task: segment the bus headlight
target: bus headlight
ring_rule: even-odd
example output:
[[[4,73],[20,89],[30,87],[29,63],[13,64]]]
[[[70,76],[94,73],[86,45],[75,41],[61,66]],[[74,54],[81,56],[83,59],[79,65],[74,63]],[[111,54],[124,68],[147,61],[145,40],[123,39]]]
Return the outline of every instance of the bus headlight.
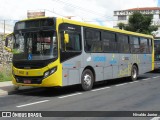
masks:
[[[50,75],[54,73],[57,69],[57,67],[55,67],[50,70]]]
[[[46,71],[44,74],[44,78],[48,77],[49,75],[49,71]]]
[[[45,78],[52,74],[56,72],[57,68],[58,67],[55,67],[49,70],[44,73],[44,78]]]

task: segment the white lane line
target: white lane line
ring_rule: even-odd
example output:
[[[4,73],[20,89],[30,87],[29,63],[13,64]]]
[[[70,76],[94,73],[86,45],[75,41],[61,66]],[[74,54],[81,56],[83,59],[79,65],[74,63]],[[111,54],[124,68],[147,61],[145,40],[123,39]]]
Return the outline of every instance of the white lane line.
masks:
[[[160,120],[160,117],[155,117],[150,120]]]
[[[15,106],[19,108],[22,107],[28,106],[41,103],[50,101],[48,100],[42,100],[44,101],[39,101],[35,102],[22,105],[17,106]]]
[[[117,86],[122,86],[127,84],[129,83],[123,83],[125,84],[114,85]]]
[[[136,83],[141,81],[135,81],[133,82],[128,82],[131,83]]]
[[[142,79],[142,81],[146,81],[152,79],[150,78],[145,78],[147,79]]]
[[[151,77],[154,78],[159,78],[160,76],[155,76],[157,77]]]
[[[112,87],[105,87],[103,88],[102,88],[91,90],[92,91],[97,91],[107,89]]]
[[[58,97],[59,98],[64,98],[74,96],[82,94],[83,93],[75,93],[77,94],[72,94],[64,96]]]

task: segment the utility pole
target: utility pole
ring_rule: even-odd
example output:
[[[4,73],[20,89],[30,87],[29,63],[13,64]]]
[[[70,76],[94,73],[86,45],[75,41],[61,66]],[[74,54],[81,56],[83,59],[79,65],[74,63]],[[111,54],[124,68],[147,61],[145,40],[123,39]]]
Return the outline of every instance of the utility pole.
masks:
[[[6,28],[5,23],[5,19],[4,22],[4,37],[5,35],[5,26]]]

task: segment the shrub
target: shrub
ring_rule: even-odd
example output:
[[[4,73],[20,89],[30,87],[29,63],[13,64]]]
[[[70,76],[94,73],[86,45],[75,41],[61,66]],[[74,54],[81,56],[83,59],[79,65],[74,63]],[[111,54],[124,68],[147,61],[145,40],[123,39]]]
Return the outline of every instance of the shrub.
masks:
[[[1,65],[0,68],[0,82],[7,81],[11,81],[12,77],[10,76],[12,76],[11,67],[10,65]]]

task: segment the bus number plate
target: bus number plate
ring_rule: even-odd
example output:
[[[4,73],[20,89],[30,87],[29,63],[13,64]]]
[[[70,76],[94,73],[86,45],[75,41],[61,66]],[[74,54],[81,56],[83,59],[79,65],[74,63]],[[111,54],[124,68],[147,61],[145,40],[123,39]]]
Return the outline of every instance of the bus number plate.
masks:
[[[31,80],[24,80],[23,82],[26,84],[31,84]]]

